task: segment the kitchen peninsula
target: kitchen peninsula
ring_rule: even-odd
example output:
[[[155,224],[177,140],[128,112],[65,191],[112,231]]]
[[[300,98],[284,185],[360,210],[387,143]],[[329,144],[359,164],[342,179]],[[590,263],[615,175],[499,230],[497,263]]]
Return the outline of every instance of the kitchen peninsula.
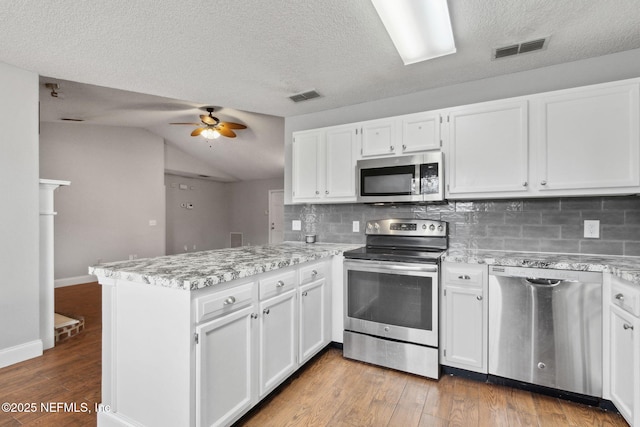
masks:
[[[341,275],[341,253],[355,245],[293,243],[241,247],[101,264],[89,268],[89,273],[96,275],[103,288],[102,411],[98,415],[99,426],[151,425],[156,426],[229,425],[252,407],[332,340],[331,322],[332,310],[342,312],[341,304],[332,304],[332,278]]]

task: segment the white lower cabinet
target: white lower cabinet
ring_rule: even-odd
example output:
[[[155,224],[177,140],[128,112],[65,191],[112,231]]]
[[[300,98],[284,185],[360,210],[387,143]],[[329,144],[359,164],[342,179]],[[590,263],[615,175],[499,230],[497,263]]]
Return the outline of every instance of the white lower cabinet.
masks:
[[[263,397],[296,370],[297,366],[296,305],[296,290],[291,290],[260,303],[260,349],[259,353],[260,369],[260,397]]]
[[[610,395],[611,400],[628,423],[632,426],[640,426],[640,288],[614,277],[611,284],[609,311],[609,373]]]
[[[441,294],[441,305],[440,309],[441,317],[441,364],[447,366],[483,373],[488,373],[487,351],[488,339],[488,271],[486,265],[454,263],[444,262],[442,268],[443,284]]]
[[[325,346],[328,342],[328,330],[327,325],[329,313],[327,303],[327,292],[326,279],[322,278],[304,286],[301,286],[299,290],[299,314],[300,318],[299,339],[299,359],[301,363],[304,363]]]
[[[253,390],[252,381],[255,374],[253,361],[254,347],[254,332],[257,328],[255,312],[253,305],[204,324],[196,328],[198,339],[196,354],[196,371],[200,374],[196,375],[196,400],[197,426],[226,426],[253,405]]]

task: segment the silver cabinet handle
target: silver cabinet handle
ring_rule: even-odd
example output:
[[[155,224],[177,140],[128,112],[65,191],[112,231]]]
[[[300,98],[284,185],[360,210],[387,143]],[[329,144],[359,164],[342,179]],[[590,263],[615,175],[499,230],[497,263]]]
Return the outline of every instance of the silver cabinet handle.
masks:
[[[634,330],[634,327],[632,325],[625,323],[623,326],[624,329],[627,330],[629,329]]]
[[[307,290],[306,292],[305,290],[302,294],[302,296],[306,297],[308,294]]]
[[[405,150],[407,148],[405,144],[402,145],[403,150]]]
[[[230,296],[224,301],[224,305],[230,305],[235,303],[236,301],[235,297],[234,296]]]
[[[529,186],[528,185],[528,182],[524,181],[526,182],[523,182],[522,186],[525,187]]]
[[[390,151],[393,151],[394,150],[394,146],[390,146]]]
[[[325,190],[325,194],[327,194],[328,196],[329,192],[328,190],[327,190]]]
[[[624,301],[624,295],[621,293],[619,293],[615,295],[615,299],[619,300],[620,301]]]
[[[547,185],[547,181],[545,180],[544,180],[539,183],[543,186],[546,186]]]
[[[457,279],[465,280],[469,280],[471,279],[469,275],[461,275],[457,277],[459,278]]]
[[[483,299],[484,298],[480,295],[479,295],[475,298],[479,301],[482,301]]]
[[[258,318],[258,314],[256,313],[252,313],[251,316],[252,319],[256,319]]]
[[[280,288],[285,286],[285,283],[281,280],[279,280],[276,285],[276,288]]]
[[[312,273],[311,273],[313,277],[317,276],[317,274],[318,274],[316,270],[312,270]]]
[[[264,309],[263,312],[263,314],[268,315],[270,312],[270,310],[268,309]]]
[[[315,193],[317,195],[319,195],[319,191],[316,190]]]

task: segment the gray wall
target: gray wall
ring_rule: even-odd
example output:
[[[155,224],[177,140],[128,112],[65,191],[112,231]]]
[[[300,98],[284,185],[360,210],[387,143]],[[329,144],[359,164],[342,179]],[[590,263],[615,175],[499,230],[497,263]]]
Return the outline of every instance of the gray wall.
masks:
[[[450,224],[450,247],[460,249],[482,249],[516,251],[529,251],[640,256],[640,197],[634,196],[602,197],[483,201],[456,201],[440,205],[384,207],[358,204],[332,205],[285,205],[285,240],[301,241],[306,232],[317,233],[319,241],[363,244],[365,240],[363,231],[366,220],[389,218],[416,218],[445,220]],[[600,220],[601,239],[583,239],[583,220]],[[302,220],[303,231],[291,231],[291,220]],[[352,233],[352,221],[360,221],[360,233]]]
[[[55,219],[55,276],[58,284],[69,284],[86,282],[87,266],[98,263],[128,259],[129,255],[135,255],[139,258],[164,255],[165,247],[164,140],[145,130],[138,128],[59,123],[41,123],[40,148],[40,174],[42,178],[66,180],[72,181],[70,186],[56,190],[53,203],[58,214]],[[156,220],[156,226],[149,226],[150,220]]]
[[[230,243],[230,232],[243,232],[244,245],[260,245],[268,243],[268,190],[282,189],[284,178],[228,183],[223,183],[168,174],[166,178],[167,224],[167,254],[172,254],[229,247]],[[182,203],[193,203],[193,210],[181,207]],[[186,190],[180,190],[180,183],[188,186]]]
[[[165,175],[166,189],[166,213],[167,223],[166,250],[168,255],[180,253],[204,250],[223,248],[228,246],[229,214],[229,188],[227,184],[199,179],[189,178],[173,175]],[[193,209],[187,209],[180,206],[189,203],[193,204]],[[180,189],[180,184],[187,185],[187,190]]]
[[[3,201],[0,213],[0,298],[0,367],[41,354],[42,344],[39,339],[39,207],[38,142],[38,107],[39,91],[37,74],[0,63],[0,195]]]
[[[640,77],[640,49],[636,49],[604,56],[490,78],[434,89],[417,92],[402,96],[304,115],[285,118],[285,203],[291,203],[291,136],[294,131],[303,130],[393,116],[403,114],[437,109],[542,92],[637,77]]]
[[[282,190],[284,182],[282,177],[273,179],[239,182],[228,184],[230,187],[230,207],[231,211],[230,220],[230,231],[239,232],[243,232],[243,245],[256,245],[267,244],[269,240],[269,221],[268,213],[269,205],[268,194],[269,190]]]

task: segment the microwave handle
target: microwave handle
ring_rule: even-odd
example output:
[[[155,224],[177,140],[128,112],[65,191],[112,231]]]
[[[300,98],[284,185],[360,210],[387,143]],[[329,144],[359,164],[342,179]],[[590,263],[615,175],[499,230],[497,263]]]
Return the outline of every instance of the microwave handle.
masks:
[[[411,182],[411,194],[415,195],[420,194],[419,186],[420,182],[420,178],[413,178]]]

